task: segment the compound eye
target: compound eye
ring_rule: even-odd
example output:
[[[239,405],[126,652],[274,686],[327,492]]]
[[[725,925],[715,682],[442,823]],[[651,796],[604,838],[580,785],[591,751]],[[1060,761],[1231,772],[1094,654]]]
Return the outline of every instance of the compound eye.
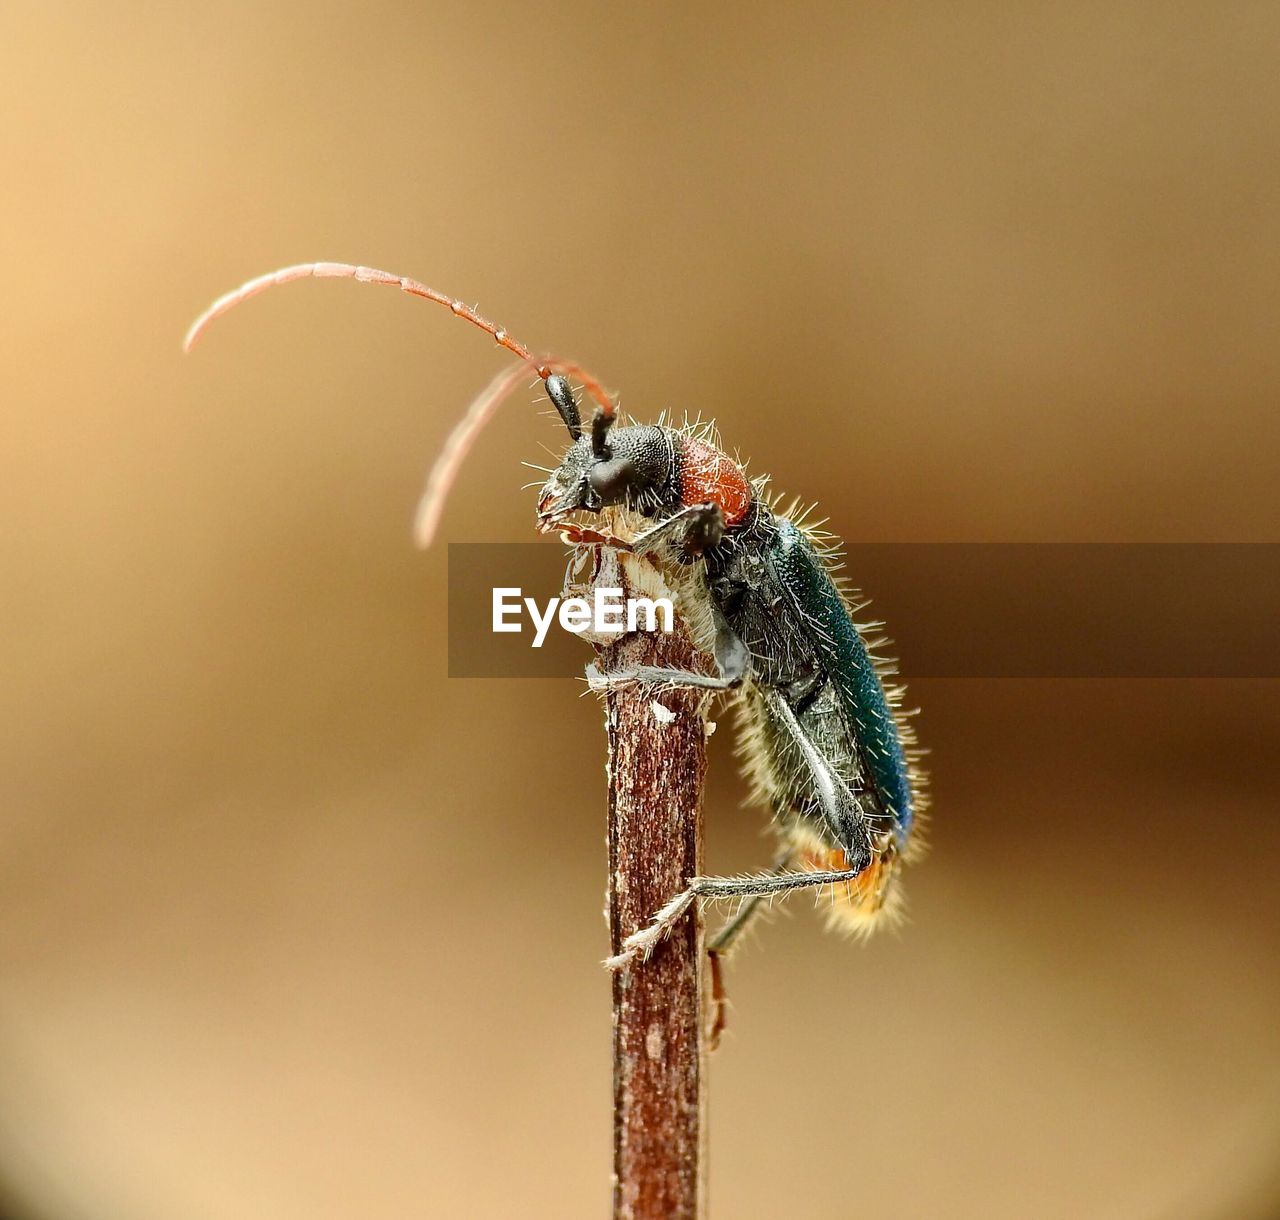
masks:
[[[629,488],[634,484],[637,472],[634,464],[629,458],[616,458],[592,464],[588,475],[588,483],[591,489],[599,495],[603,503],[608,504],[618,503],[624,499]]]

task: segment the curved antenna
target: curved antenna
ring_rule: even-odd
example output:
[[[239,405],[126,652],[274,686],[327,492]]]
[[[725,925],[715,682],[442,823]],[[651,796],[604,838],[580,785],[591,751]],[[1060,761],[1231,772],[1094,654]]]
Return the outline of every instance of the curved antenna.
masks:
[[[571,377],[580,382],[598,405],[593,418],[593,435],[602,438],[617,415],[614,403],[600,382],[578,364],[551,356],[535,358],[527,347],[471,307],[415,280],[372,268],[343,263],[319,262],[288,266],[253,279],[214,301],[193,323],[184,338],[183,349],[188,353],[212,322],[242,302],[273,287],[306,278],[332,278],[397,287],[406,293],[437,303],[489,334],[497,343],[516,356],[520,363],[499,373],[471,405],[451,433],[433,467],[417,510],[414,532],[418,545],[425,548],[431,543],[455,478],[480,431],[524,376],[535,375],[546,384],[547,393],[575,441],[581,436],[581,423],[573,393],[563,378]]]
[[[535,373],[543,378],[559,373],[585,381],[583,370],[575,364],[547,355],[538,360],[532,358],[501,371],[475,399],[448,437],[431,471],[415,517],[414,532],[415,541],[422,550],[428,548],[433,540],[448,496],[458,473],[477,437],[505,399],[523,379]]]
[[[218,298],[192,324],[184,338],[183,350],[189,352],[211,323],[242,302],[276,286],[307,278],[353,279],[359,282],[396,287],[408,294],[439,304],[489,334],[497,343],[533,368],[544,383],[557,369],[551,364],[534,361],[529,349],[513,337],[503,328],[483,317],[473,308],[416,280],[368,267],[336,262],[316,262],[289,266],[255,278]],[[592,376],[576,366],[564,365],[559,371],[571,371],[596,402],[606,417],[612,419],[615,411],[612,401],[602,385]]]

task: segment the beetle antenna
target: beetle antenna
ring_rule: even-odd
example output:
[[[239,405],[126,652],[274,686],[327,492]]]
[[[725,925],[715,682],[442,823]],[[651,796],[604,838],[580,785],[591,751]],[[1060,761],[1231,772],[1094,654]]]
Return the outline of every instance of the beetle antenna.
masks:
[[[523,379],[535,373],[547,377],[548,381],[562,383],[569,402],[573,402],[565,377],[569,376],[585,382],[587,375],[575,364],[549,355],[529,360],[502,370],[474,400],[447,439],[432,469],[415,518],[414,536],[418,546],[425,550],[432,542],[449,493],[463,463],[479,434],[505,399]],[[612,420],[598,408],[593,418],[593,435],[600,419]],[[560,405],[553,396],[558,409]]]
[[[415,515],[414,538],[420,549],[427,549],[433,540],[446,500],[459,471],[478,435],[502,401],[531,370],[526,363],[503,369],[473,401],[465,414],[451,432],[433,466]]]
[[[581,419],[577,403],[569,383],[561,374],[554,373],[545,379],[545,390],[567,427],[573,440],[578,440],[582,433]]]
[[[276,286],[307,278],[353,279],[359,282],[397,287],[405,293],[439,304],[490,335],[496,342],[523,362],[532,364],[538,376],[546,383],[556,370],[556,365],[535,361],[529,349],[501,327],[485,318],[473,308],[416,280],[368,267],[336,262],[315,262],[285,267],[255,278],[217,299],[192,324],[184,339],[183,350],[189,352],[211,323],[239,304]],[[609,395],[595,378],[576,366],[564,365],[559,371],[571,371],[608,417],[612,418],[615,409]],[[549,385],[548,392],[572,434],[574,427],[557,396]],[[571,397],[565,385],[563,393]]]
[[[527,347],[471,307],[416,280],[367,267],[343,263],[317,262],[288,266],[253,279],[214,301],[194,322],[184,338],[183,349],[188,353],[212,322],[242,302],[273,287],[306,278],[333,278],[396,287],[407,293],[444,306],[453,313],[488,333],[498,344],[517,357],[520,363],[499,373],[474,401],[451,433],[433,467],[417,512],[414,533],[419,546],[426,548],[434,537],[449,491],[479,432],[523,377],[534,374],[544,382],[547,393],[575,442],[582,434],[581,416],[567,378],[578,380],[598,405],[593,417],[593,446],[599,448],[616,412],[613,401],[598,379],[575,363],[554,357],[535,357]]]
[[[598,409],[592,417],[592,447],[593,455],[596,459],[603,460],[608,458],[610,454],[607,444],[607,436],[609,429],[613,422],[613,417]]]

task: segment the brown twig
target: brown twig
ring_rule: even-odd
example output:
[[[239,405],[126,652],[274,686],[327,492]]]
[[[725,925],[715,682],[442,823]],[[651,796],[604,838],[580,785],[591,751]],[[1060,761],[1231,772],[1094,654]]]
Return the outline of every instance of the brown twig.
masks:
[[[668,937],[658,943],[649,957],[616,971],[613,976],[614,1066],[614,1220],[696,1220],[703,1216],[705,1081],[703,924],[696,902]],[[610,690],[606,697],[609,756],[609,915],[612,953],[702,870],[702,800],[706,761],[705,692],[631,684]],[[631,634],[602,649],[597,664],[605,674],[643,665],[687,670],[696,666],[698,657],[680,629],[673,633]],[[613,552],[604,549],[595,583],[604,587],[626,587]]]

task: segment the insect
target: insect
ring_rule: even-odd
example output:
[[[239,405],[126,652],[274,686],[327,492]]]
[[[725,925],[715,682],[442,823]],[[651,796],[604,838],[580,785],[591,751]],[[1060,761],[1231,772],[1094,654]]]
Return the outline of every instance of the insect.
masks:
[[[919,853],[926,792],[913,732],[902,709],[903,688],[887,683],[894,665],[875,651],[887,641],[873,637],[883,624],[854,622],[862,607],[841,578],[837,543],[768,493],[767,478],[750,479],[710,427],[623,422],[602,383],[573,362],[534,353],[471,307],[411,279],[348,264],[314,263],[288,267],[250,281],[212,304],[190,328],[184,346],[189,350],[210,322],[241,302],[271,287],[307,277],[345,278],[391,286],[442,305],[484,331],[517,358],[477,397],[451,434],[432,470],[416,521],[416,537],[423,547],[433,539],[449,489],[481,429],[516,386],[536,374],[568,431],[571,443],[539,492],[538,527],[572,540],[603,540],[676,571],[693,610],[688,616],[695,644],[715,660],[715,675],[645,667],[606,675],[589,666],[588,683],[597,690],[624,683],[692,686],[723,693],[737,704],[740,753],[756,799],[770,808],[782,845],[770,871],[752,876],[694,878],[608,961],[616,969],[645,956],[697,900],[737,899],[738,910],[708,943],[713,955],[725,954],[766,900],[800,889],[818,889],[827,896],[833,924],[861,934],[900,910],[899,867]],[[571,381],[578,381],[595,405],[586,426]],[[632,524],[630,538],[587,526]]]

